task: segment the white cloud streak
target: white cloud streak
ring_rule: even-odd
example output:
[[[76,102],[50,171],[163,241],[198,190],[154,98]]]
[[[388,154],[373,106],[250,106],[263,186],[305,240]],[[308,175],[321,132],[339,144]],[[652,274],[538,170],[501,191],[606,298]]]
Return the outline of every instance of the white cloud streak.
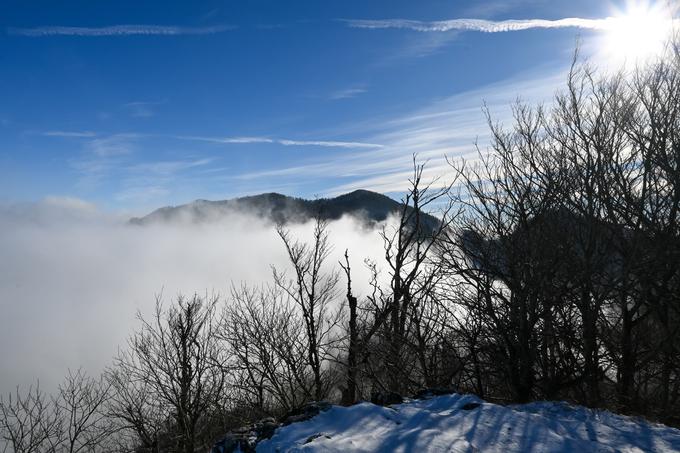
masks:
[[[94,138],[87,145],[88,151],[99,157],[110,157],[130,154],[134,148],[133,143],[137,136],[136,134],[115,134],[107,137]]]
[[[48,137],[54,137],[75,138],[89,138],[97,136],[94,132],[88,131],[48,131],[41,134]]]
[[[92,137],[84,134],[57,133],[50,135],[82,137],[82,152],[68,162],[77,175],[75,188],[79,191],[90,191],[97,188],[110,186],[115,187],[112,201],[120,205],[154,208],[161,204],[173,203],[173,198],[206,197],[208,184],[223,184],[213,195],[218,198],[225,196],[225,192],[232,195],[237,191],[252,193],[261,192],[264,187],[287,187],[289,193],[299,189],[289,181],[277,181],[272,185],[256,175],[228,175],[234,170],[229,168],[213,169],[212,164],[219,164],[220,156],[215,154],[215,149],[208,150],[202,149],[191,152],[188,159],[180,160],[172,157],[173,153],[166,154],[170,159],[149,159],[137,151],[153,145],[153,139],[163,139],[196,141],[234,147],[238,153],[245,145],[261,143],[268,146],[332,148],[356,152],[381,152],[383,146],[375,143],[340,141],[276,139],[264,136],[245,136],[223,137],[163,135],[130,133],[104,134],[94,132]],[[257,188],[243,187],[237,188],[231,185],[235,181],[253,181],[257,183]],[[325,174],[332,174],[335,168],[327,168]],[[327,154],[318,152],[319,156]]]
[[[480,19],[462,19],[457,19],[438,21],[422,21],[402,19],[367,20],[345,19],[341,20],[353,28],[374,29],[404,29],[422,32],[445,32],[454,30],[461,31],[474,31],[488,33],[519,31],[540,28],[546,29],[563,28],[576,28],[602,30],[612,28],[615,18],[594,19],[574,18],[566,18],[554,20],[536,19],[495,21]]]
[[[349,88],[337,91],[332,93],[329,97],[330,100],[338,100],[354,98],[355,97],[368,91],[364,88],[358,87],[352,87],[354,88]]]
[[[455,95],[420,109],[374,126],[380,131],[369,138],[385,144],[385,149],[372,153],[356,153],[350,158],[328,166],[355,176],[344,182],[328,189],[328,196],[362,188],[383,192],[400,192],[408,188],[408,178],[412,169],[412,157],[415,153],[420,161],[428,160],[426,180],[442,176],[439,183],[448,184],[446,176],[452,174],[444,158],[473,160],[477,158],[476,141],[483,151],[491,139],[482,106],[485,102],[495,121],[507,124],[511,121],[511,105],[520,96],[525,103],[543,103],[551,100],[554,92],[564,79],[564,71],[557,71],[548,75],[526,73],[510,80]]]
[[[176,35],[204,35],[220,33],[237,28],[231,25],[223,25],[204,27],[193,27],[150,25],[113,25],[102,27],[81,27],[59,26],[48,26],[32,28],[8,28],[7,32],[12,35],[31,37],[62,36],[87,36],[91,37],[114,36],[151,35],[178,36]]]
[[[285,146],[314,146],[329,147],[352,148],[382,148],[383,145],[371,143],[355,142],[333,141],[319,141],[297,140],[282,140],[284,139],[276,141]]]
[[[172,176],[181,171],[210,164],[214,160],[209,158],[202,158],[204,159],[169,161],[159,161],[139,163],[129,167],[129,170],[144,174],[152,174],[157,175]]]
[[[208,142],[212,143],[233,144],[242,144],[265,143],[274,143],[274,140],[266,137],[251,137],[247,136],[239,137],[213,137],[191,136],[178,136],[174,138],[183,140],[187,140]]]
[[[214,137],[186,136],[177,136],[178,139],[201,141],[225,144],[243,144],[264,143],[277,144],[285,146],[314,146],[323,147],[346,148],[355,148],[376,149],[383,148],[382,144],[348,141],[305,140],[279,139],[274,139],[267,137],[224,137],[226,138]]]
[[[366,123],[353,130],[354,134],[383,145],[381,149],[367,150],[353,150],[337,155],[319,155],[311,159],[295,162],[287,167],[269,168],[238,175],[235,179],[250,182],[254,187],[261,182],[282,183],[289,181],[316,181],[332,179],[334,183],[323,191],[323,195],[336,195],[357,189],[367,189],[385,193],[401,192],[407,188],[412,169],[412,156],[416,153],[419,161],[428,160],[426,180],[451,173],[444,157],[475,159],[477,155],[474,143],[479,141],[481,149],[485,148],[490,139],[487,122],[481,107],[486,103],[495,120],[508,124],[511,118],[510,106],[520,95],[525,102],[538,103],[550,101],[556,88],[560,87],[566,72],[561,69],[546,75],[540,67],[534,72],[521,74],[514,78],[474,90],[454,95],[400,116]],[[448,181],[443,177],[440,182],[444,184]]]
[[[147,118],[151,117],[155,115],[154,107],[155,107],[163,103],[160,102],[144,102],[138,101],[134,102],[130,102],[122,105],[129,110],[131,116],[135,118]]]

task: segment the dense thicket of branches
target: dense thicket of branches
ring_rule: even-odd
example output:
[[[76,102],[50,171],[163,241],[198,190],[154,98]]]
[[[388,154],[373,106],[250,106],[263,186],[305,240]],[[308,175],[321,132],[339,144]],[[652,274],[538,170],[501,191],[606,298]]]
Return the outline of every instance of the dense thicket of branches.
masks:
[[[416,163],[401,212],[380,233],[385,259],[365,262],[371,274],[367,294],[358,294],[351,259],[362,251],[348,250],[336,268],[330,261],[332,242],[327,224],[317,218],[309,243],[298,241],[282,227],[277,230],[289,259],[289,269],[275,269],[269,286],[234,286],[227,300],[182,297],[166,309],[159,302],[151,320],[141,319],[142,325],[100,380],[79,372],[70,374],[53,398],[35,386],[0,400],[0,430],[3,452],[162,451],[203,452],[219,433],[252,419],[282,415],[314,400],[327,399],[346,404],[391,393],[410,394],[424,388],[442,387],[503,401],[525,402],[536,399],[563,399],[680,424],[680,75],[678,54],[670,52],[666,58],[632,72],[602,75],[583,64],[573,64],[566,86],[549,108],[515,104],[513,124],[507,129],[489,119],[492,140],[489,149],[479,149],[475,161],[450,161],[450,185],[423,182],[423,166]],[[422,214],[436,209],[442,222],[434,228]]]
[[[76,453],[98,451],[111,448],[107,443],[114,430],[108,418],[105,408],[111,395],[109,383],[104,379],[95,379],[79,370],[69,373],[58,389],[55,395],[51,397],[42,392],[39,385],[32,386],[23,394],[18,389],[6,399],[0,398],[0,446],[3,452],[29,453],[34,452],[63,453]]]
[[[388,285],[375,284],[373,293],[361,299],[352,294],[350,262],[343,263],[348,283],[347,302],[355,308],[349,353],[352,381],[358,381],[356,397],[365,397],[374,390],[409,393],[423,387],[444,386],[473,391],[485,397],[524,402],[539,398],[566,399],[594,407],[609,407],[622,412],[642,414],[677,425],[680,403],[680,85],[677,53],[671,51],[664,59],[631,72],[601,74],[575,60],[565,88],[548,109],[516,103],[510,129],[488,120],[493,139],[488,149],[478,149],[478,158],[467,162],[450,161],[455,186],[434,194],[419,182],[422,169],[417,167],[406,200],[416,208],[447,193],[451,204],[444,204],[442,230],[424,234],[417,219],[405,209],[394,235],[383,234]]]
[[[680,200],[680,83],[677,56],[629,74],[598,76],[584,65],[573,65],[565,91],[557,95],[551,111],[519,104],[514,108],[514,126],[508,131],[490,122],[493,138],[491,153],[480,153],[479,162],[456,168],[467,198],[459,200],[465,207],[457,225],[441,248],[445,267],[450,273],[450,303],[460,308],[475,329],[460,329],[472,366],[465,371],[475,378],[478,392],[507,395],[518,402],[538,398],[567,398],[591,406],[609,406],[625,412],[642,413],[677,423],[680,410],[680,233],[678,211]]]

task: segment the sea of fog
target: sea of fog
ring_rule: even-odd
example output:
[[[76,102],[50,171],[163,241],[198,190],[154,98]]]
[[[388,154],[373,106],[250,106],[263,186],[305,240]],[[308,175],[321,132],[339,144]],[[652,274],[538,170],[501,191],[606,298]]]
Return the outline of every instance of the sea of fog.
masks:
[[[226,222],[198,225],[194,224],[138,226],[128,225],[127,217],[100,212],[95,206],[74,199],[50,198],[37,203],[0,205],[0,377],[0,392],[6,394],[18,385],[27,386],[39,380],[42,388],[52,390],[69,369],[83,368],[93,375],[101,372],[138,324],[135,314],[149,315],[154,307],[156,294],[169,304],[178,294],[191,295],[220,294],[225,300],[232,283],[262,284],[271,281],[271,265],[287,270],[285,249],[273,226],[251,216],[232,217]],[[355,292],[366,292],[369,273],[363,263],[366,258],[379,260],[384,254],[378,230],[367,229],[350,217],[330,223],[329,230],[334,252],[328,261],[328,270],[340,268],[336,265],[347,248],[350,252]],[[291,226],[292,237],[309,241],[312,228],[311,224]],[[344,277],[340,282],[339,295],[343,294]]]

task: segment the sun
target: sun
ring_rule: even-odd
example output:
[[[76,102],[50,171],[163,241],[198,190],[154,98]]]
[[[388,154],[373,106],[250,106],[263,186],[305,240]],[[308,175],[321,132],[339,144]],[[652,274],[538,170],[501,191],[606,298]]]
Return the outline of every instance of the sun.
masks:
[[[603,27],[605,32],[603,46],[604,52],[610,57],[618,61],[634,63],[656,57],[662,54],[672,35],[674,26],[673,11],[668,7],[669,1],[662,1],[655,3],[641,1],[629,2],[623,11],[616,11],[615,15],[606,19]]]

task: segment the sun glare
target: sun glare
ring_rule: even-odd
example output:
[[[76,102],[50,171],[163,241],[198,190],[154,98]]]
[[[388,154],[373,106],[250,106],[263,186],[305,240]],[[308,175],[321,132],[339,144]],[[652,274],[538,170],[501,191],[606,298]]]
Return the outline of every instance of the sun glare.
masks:
[[[653,4],[648,2],[636,2],[628,4],[624,11],[619,11],[613,16],[607,19],[605,27],[606,32],[603,49],[610,57],[618,61],[635,63],[640,60],[644,60],[661,55],[673,32],[673,16],[672,12],[665,2]]]

